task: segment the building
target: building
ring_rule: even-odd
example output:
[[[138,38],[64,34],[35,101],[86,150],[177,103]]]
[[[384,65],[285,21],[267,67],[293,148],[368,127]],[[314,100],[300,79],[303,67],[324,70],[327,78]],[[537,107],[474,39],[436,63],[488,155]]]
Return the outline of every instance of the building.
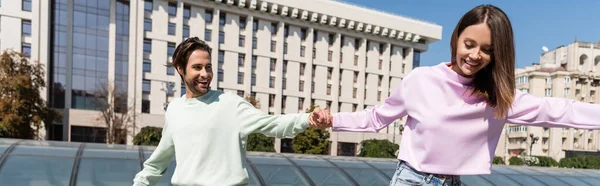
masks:
[[[101,115],[92,104],[94,91],[100,86],[112,84],[127,95],[127,105],[135,107],[136,116],[127,143],[131,143],[131,136],[145,126],[162,126],[165,105],[171,100],[182,95],[185,89],[174,69],[165,67],[177,44],[187,37],[196,36],[208,42],[213,49],[212,60],[216,65],[212,88],[256,97],[261,103],[260,109],[266,113],[279,114],[304,112],[312,104],[330,108],[332,112],[361,110],[383,102],[402,78],[420,63],[420,54],[428,49],[428,45],[441,39],[441,26],[431,23],[336,1],[316,0],[301,1],[245,0],[236,1],[180,0],[130,0],[85,1],[65,0],[37,1],[1,1],[0,12],[2,28],[9,28],[22,24],[23,31],[2,29],[0,40],[2,49],[30,50],[32,59],[46,63],[49,87],[43,94],[52,107],[63,113],[63,122],[53,124],[47,131],[47,140],[103,142],[106,126],[97,118]],[[400,141],[399,122],[376,134],[358,133],[335,133],[331,135],[331,155],[352,155],[360,148],[356,145],[364,139],[376,138]],[[278,152],[290,150],[290,140],[277,140],[275,145]]]
[[[540,57],[540,62],[522,69],[516,69],[516,88],[538,97],[553,97],[566,98],[588,103],[598,104],[600,98],[597,92],[600,91],[600,43],[581,42],[577,41],[566,46],[560,46],[553,50],[544,52]],[[582,130],[570,128],[547,128],[507,124],[496,151],[496,156],[511,156],[531,154],[538,156],[547,156],[559,160],[565,157],[565,150],[574,151],[585,151],[598,152],[600,148],[600,130]],[[536,138],[535,143],[531,143]]]

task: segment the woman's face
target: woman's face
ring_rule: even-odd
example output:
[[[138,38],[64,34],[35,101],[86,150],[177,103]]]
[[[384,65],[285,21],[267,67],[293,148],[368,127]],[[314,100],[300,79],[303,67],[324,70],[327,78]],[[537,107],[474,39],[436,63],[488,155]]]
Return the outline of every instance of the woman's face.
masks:
[[[459,74],[465,77],[472,77],[491,62],[493,50],[492,47],[491,31],[485,22],[473,25],[471,25],[464,29],[458,39],[456,54],[456,63],[453,64],[452,69]]]

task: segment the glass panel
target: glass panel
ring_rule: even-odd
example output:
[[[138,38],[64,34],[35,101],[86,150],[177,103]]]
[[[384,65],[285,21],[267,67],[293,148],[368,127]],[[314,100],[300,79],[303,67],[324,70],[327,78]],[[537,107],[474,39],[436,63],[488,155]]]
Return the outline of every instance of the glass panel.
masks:
[[[537,175],[539,176],[535,176],[538,180],[550,186],[560,186],[565,185],[565,182],[562,182],[562,181],[555,178],[556,177],[541,175]]]
[[[336,168],[314,167],[302,167],[304,170],[308,175],[313,182],[317,185],[352,185],[353,183],[340,171]]]
[[[533,175],[545,175],[537,171],[529,169],[528,169],[524,166],[516,166],[514,167],[504,167],[506,168],[515,171],[520,173],[518,174]]]
[[[542,183],[534,178],[530,177],[532,176],[520,175],[505,175],[511,178],[517,182],[523,184],[521,185],[532,186],[543,186],[546,185]]]
[[[397,162],[388,162],[390,163],[384,162],[368,162],[366,163],[370,164],[379,169],[386,170],[395,170],[397,166]]]
[[[520,174],[520,173],[508,168],[496,166],[492,166],[491,171],[492,169],[492,173],[509,174]]]
[[[133,179],[140,170],[140,164],[139,160],[106,159],[88,158],[82,158],[80,164],[77,177],[77,186],[113,185],[133,185]]]
[[[58,157],[21,156],[16,156],[10,155],[5,161],[0,171],[0,186],[29,186],[27,185],[37,186],[69,185],[70,176],[73,168],[74,158]]]
[[[77,150],[79,149],[75,148],[54,147],[40,146],[27,146],[17,145],[10,154],[15,154],[36,155],[42,155],[63,156],[72,156],[72,157],[76,156]]]
[[[8,147],[8,145],[0,145],[0,154],[4,153],[4,152]]]
[[[287,159],[281,158],[269,157],[271,158],[257,157],[248,157],[252,163],[253,164],[257,165],[258,164],[262,164],[279,165],[293,165]]]
[[[295,167],[291,166],[264,165],[255,165],[259,173],[263,179],[266,185],[272,185],[279,186],[277,185],[296,186],[300,186],[309,185],[309,183]]]
[[[291,158],[291,160],[298,164],[300,166],[311,166],[328,167],[332,167],[334,166],[330,163],[324,160],[320,160],[314,159],[313,160],[309,159],[297,159]]]
[[[578,179],[578,177],[574,177],[560,176],[555,177],[573,186],[589,186],[589,184]]]
[[[120,158],[135,159],[139,159],[139,151],[126,150],[110,149],[91,149],[85,148],[82,154],[82,157],[90,157],[111,158]]]
[[[352,178],[360,185],[369,185],[373,186],[378,185],[384,186],[389,185],[389,178],[386,177],[378,172],[377,170],[373,169],[367,169],[349,168],[345,168],[344,171],[351,175]]]
[[[340,161],[332,160],[330,161],[334,163],[338,166],[342,168],[371,168],[370,166],[362,162],[356,161]]]
[[[467,176],[462,176],[460,177],[461,181],[467,185],[485,186],[493,186],[493,184],[489,182],[480,176],[476,175],[469,175]]]
[[[18,141],[19,140],[11,139],[3,138],[5,139],[0,139],[0,144],[3,144],[10,145]]]
[[[600,179],[596,178],[588,177],[579,177],[578,179],[582,180],[583,181],[592,185],[600,185]]]
[[[249,167],[247,167],[247,170],[249,178],[249,185],[247,186],[257,186],[261,185],[258,178],[257,177],[257,176],[253,169]]]
[[[491,174],[487,175],[480,175],[483,177],[492,183],[493,183],[497,185],[519,185],[519,184],[511,180],[505,176],[504,175],[496,174]]]

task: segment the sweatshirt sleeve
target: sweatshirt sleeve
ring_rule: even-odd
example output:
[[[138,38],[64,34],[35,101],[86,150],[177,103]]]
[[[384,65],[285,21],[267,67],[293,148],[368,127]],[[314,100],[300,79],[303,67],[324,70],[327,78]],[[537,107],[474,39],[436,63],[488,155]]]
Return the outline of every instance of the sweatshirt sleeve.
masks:
[[[333,114],[333,118],[332,127],[333,131],[345,131],[368,132],[376,132],[389,125],[394,121],[407,115],[407,112],[405,102],[405,92],[409,89],[406,82],[409,78],[408,76],[403,80],[401,82],[390,96],[385,100],[384,104],[375,106],[373,108],[367,109],[357,112],[342,112]]]
[[[538,97],[516,90],[513,106],[507,115],[507,122],[516,124],[529,125],[544,127],[562,127],[588,129],[600,129],[600,105],[580,102],[573,100],[561,98],[545,97]]]
[[[174,146],[171,135],[169,131],[168,122],[165,116],[165,124],[163,128],[162,135],[161,139],[157,147],[150,157],[144,162],[142,171],[139,172],[135,177],[133,186],[151,186],[155,185],[162,177],[169,165],[175,153]]]
[[[248,135],[252,133],[261,133],[267,136],[282,138],[290,138],[305,130],[308,126],[308,119],[309,115],[308,113],[277,115],[269,115],[264,113],[243,99],[238,99],[236,115],[237,119],[241,122],[241,131],[244,135]]]

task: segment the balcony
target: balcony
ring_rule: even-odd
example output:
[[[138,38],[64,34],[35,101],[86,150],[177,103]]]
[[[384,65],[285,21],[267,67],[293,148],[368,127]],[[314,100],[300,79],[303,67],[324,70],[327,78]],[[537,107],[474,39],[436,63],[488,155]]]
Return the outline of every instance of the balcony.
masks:
[[[527,143],[523,142],[519,143],[509,143],[509,146],[508,144],[507,148],[512,150],[515,149],[522,149],[526,150],[527,148]]]
[[[528,136],[527,132],[526,131],[522,131],[520,132],[514,132],[508,133],[508,137],[511,138],[527,138]]]

